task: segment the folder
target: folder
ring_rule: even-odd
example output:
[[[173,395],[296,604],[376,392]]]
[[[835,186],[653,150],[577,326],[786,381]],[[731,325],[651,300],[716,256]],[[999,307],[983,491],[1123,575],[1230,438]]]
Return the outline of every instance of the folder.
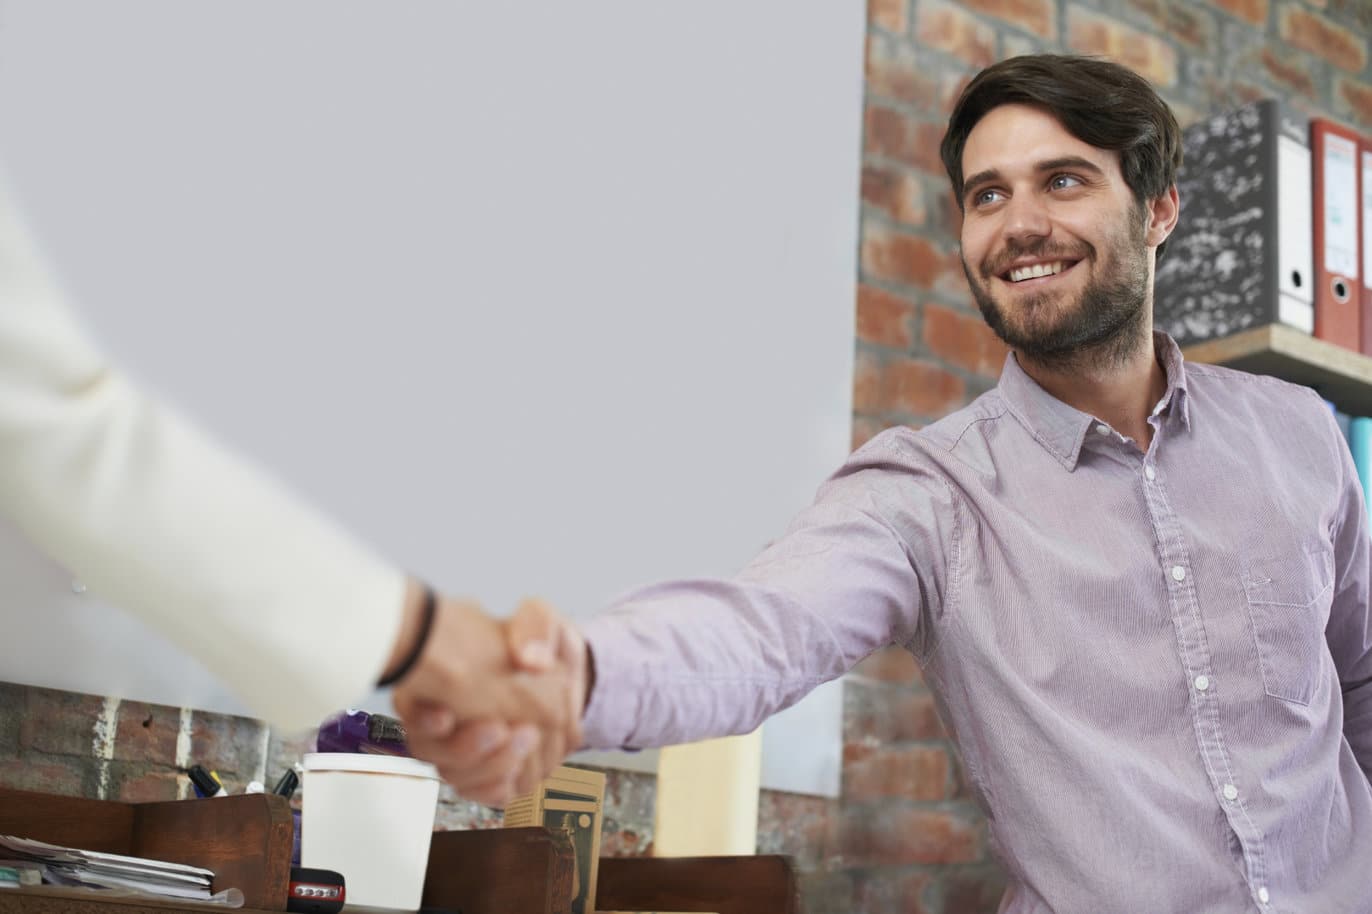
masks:
[[[1359,223],[1360,247],[1362,252],[1361,273],[1361,353],[1372,356],[1372,137],[1363,136],[1360,143],[1361,172],[1360,176],[1361,216]]]
[[[1313,184],[1313,211],[1315,336],[1354,351],[1362,351],[1362,284],[1360,280],[1359,228],[1362,206],[1359,190],[1359,135],[1327,118],[1313,118],[1310,125]]]
[[[1314,332],[1314,302],[1312,286],[1312,178],[1309,119],[1277,99],[1265,99],[1204,119],[1183,131],[1184,162],[1178,176],[1180,219],[1155,275],[1154,324],[1184,344],[1224,336],[1269,323],[1285,323],[1307,333]]]
[[[1350,450],[1368,509],[1372,512],[1372,418],[1362,417],[1354,417],[1351,422]]]

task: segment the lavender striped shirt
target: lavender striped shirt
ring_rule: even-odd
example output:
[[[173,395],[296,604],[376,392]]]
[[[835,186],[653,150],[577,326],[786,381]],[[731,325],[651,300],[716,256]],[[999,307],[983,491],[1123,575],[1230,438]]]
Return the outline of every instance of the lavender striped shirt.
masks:
[[[856,452],[782,537],[732,580],[670,582],[640,591],[585,626],[599,672],[585,724],[591,746],[645,746],[745,731],[887,643],[903,644],[918,658],[957,744],[1011,883],[1002,912],[1372,912],[1372,624],[1369,620],[1369,528],[1354,468],[1329,411],[1311,391],[1273,379],[1187,362],[1169,337],[1155,334],[1169,384],[1151,419],[1155,438],[1146,454],[1107,426],[1047,395],[1009,357],[997,389],[923,431],[889,430]]]

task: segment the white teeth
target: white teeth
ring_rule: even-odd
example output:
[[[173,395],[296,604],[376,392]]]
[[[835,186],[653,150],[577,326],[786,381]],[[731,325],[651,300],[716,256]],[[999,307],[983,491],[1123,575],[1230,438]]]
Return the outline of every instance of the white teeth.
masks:
[[[1019,282],[1026,279],[1058,274],[1065,268],[1065,264],[1061,262],[1053,262],[1033,265],[1017,268],[1010,271],[1009,278],[1012,282]]]

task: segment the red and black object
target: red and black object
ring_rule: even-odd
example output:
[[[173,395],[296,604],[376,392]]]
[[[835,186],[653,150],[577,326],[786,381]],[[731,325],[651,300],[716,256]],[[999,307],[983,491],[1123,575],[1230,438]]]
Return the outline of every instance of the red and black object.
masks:
[[[289,886],[286,911],[304,914],[338,914],[342,909],[346,900],[345,878],[338,872],[325,869],[297,867],[292,867]]]

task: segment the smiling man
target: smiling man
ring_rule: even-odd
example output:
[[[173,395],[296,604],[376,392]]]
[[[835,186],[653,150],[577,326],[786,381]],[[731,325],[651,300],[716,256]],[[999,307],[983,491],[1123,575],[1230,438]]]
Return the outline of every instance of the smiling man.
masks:
[[[1312,391],[1277,380],[1184,361],[1173,340],[1152,330],[1153,269],[1178,218],[1179,127],[1145,80],[1117,65],[1084,58],[1031,55],[996,64],[973,79],[954,108],[941,152],[963,214],[961,259],[986,322],[1011,346],[998,387],[924,430],[888,429],[855,453],[778,540],[732,580],[678,581],[645,589],[583,626],[594,676],[583,724],[588,746],[655,746],[745,731],[889,642],[917,656],[1010,878],[1001,912],[1335,912],[1372,913],[1372,625],[1369,621],[1369,528],[1356,473],[1331,415]]]

